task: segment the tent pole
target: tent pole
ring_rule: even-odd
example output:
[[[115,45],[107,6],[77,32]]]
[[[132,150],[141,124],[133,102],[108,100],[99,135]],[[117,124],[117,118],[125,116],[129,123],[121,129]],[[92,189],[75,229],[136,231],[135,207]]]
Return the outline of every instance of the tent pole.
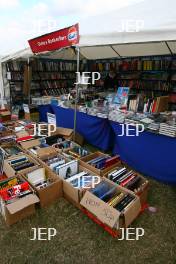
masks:
[[[76,121],[77,115],[77,110],[78,94],[79,83],[78,85],[79,78],[77,73],[76,88],[76,96],[75,100],[74,115],[74,142],[76,138],[76,123],[77,119]],[[77,72],[79,72],[80,56],[80,51],[79,46],[76,47],[77,53]]]
[[[30,105],[30,94],[31,96],[30,92],[31,94],[30,88],[31,90],[31,83],[30,76],[31,78],[30,73],[30,58],[28,58],[27,61],[27,70],[28,78],[27,76],[28,80],[28,85],[27,83],[28,87],[28,105]]]
[[[3,78],[3,72],[2,67],[3,69],[2,64],[2,63],[0,60],[0,95],[1,105],[1,109],[2,109],[6,108],[4,106],[4,100],[3,102],[4,98],[4,93]]]

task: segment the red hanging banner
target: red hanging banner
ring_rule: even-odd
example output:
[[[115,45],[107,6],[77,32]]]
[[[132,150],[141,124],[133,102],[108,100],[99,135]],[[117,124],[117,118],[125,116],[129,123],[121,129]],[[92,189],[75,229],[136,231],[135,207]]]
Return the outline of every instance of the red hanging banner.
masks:
[[[66,28],[50,33],[44,35],[30,40],[28,41],[33,53],[45,52],[46,51],[51,51],[74,45],[79,43],[79,24],[76,24],[72,26],[67,28]]]

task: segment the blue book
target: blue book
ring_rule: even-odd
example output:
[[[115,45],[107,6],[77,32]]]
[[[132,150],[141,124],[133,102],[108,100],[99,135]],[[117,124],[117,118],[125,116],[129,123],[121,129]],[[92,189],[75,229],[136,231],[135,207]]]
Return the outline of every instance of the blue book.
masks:
[[[114,104],[125,105],[127,104],[129,92],[129,87],[119,87],[117,91],[117,93],[114,98]]]

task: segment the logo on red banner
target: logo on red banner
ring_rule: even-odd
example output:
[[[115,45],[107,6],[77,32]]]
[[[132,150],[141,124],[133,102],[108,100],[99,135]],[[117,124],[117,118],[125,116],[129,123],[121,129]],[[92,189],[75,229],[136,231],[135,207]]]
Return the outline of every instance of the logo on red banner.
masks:
[[[28,41],[31,48],[34,53],[44,52],[49,51],[57,50],[62,48],[71,46],[79,43],[79,25],[77,24],[70,27],[57,31],[44,35]]]
[[[77,42],[78,36],[78,32],[76,27],[74,26],[72,26],[68,31],[68,42],[69,40],[72,44],[76,44]]]

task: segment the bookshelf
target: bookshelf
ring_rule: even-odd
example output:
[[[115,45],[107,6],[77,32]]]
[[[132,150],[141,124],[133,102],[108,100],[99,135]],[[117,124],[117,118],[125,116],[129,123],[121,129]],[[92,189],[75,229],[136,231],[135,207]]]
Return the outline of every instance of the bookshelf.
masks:
[[[15,61],[8,61],[6,64],[6,77],[9,83],[10,97],[10,103],[14,105],[22,105],[25,101],[27,94],[26,95],[27,88],[27,84],[25,78],[27,75],[27,62],[25,61],[13,60]]]
[[[176,95],[172,95],[176,92],[176,57],[172,56],[148,56],[150,57],[127,58],[99,60],[95,60],[90,62],[90,71],[99,71],[101,75],[101,80],[98,80],[95,85],[96,89],[100,89],[104,87],[103,81],[104,81],[109,71],[112,69],[117,73],[118,87],[130,87],[130,95],[133,99],[132,100],[140,94],[145,95],[145,100],[149,100],[153,99],[155,101],[158,97],[165,96],[172,96],[172,102],[168,101],[170,110],[176,110]]]
[[[46,95],[57,96],[68,93],[73,88],[76,81],[76,61],[64,60],[59,60],[37,59],[32,62],[32,71],[31,92],[31,96],[39,96]]]
[[[113,68],[117,72],[118,86],[126,87],[130,87],[130,93],[133,99],[139,94],[142,94],[146,96],[146,100],[157,97],[171,95],[172,99],[169,103],[170,110],[176,110],[176,57],[172,56],[151,56],[149,57],[130,58],[95,60],[86,61],[86,65],[81,60],[80,65],[80,72],[86,67],[86,71],[97,71],[101,73],[101,80],[97,81],[95,85],[91,85],[85,93],[87,94],[86,98],[91,98],[100,91],[104,90],[103,82],[109,71]],[[37,58],[32,58],[29,65],[27,65],[27,61],[21,61],[19,60],[6,62],[6,66],[7,76],[10,76],[9,81],[10,86],[11,104],[21,104],[28,101],[28,97],[34,97],[47,95],[52,96],[59,96],[70,92],[75,86],[74,84],[76,80],[76,61],[67,60],[49,59],[39,57]]]
[[[76,74],[75,74],[77,66],[76,61],[72,60],[64,60],[50,59],[38,58],[36,59],[31,59],[30,63],[31,64],[27,65],[27,61],[10,61],[6,63],[7,78],[9,82],[10,94],[10,100],[11,104],[16,105],[14,104],[22,105],[23,102],[28,103],[28,98],[31,97],[48,95],[51,96],[59,96],[70,92],[70,89],[74,88],[76,80]]]

